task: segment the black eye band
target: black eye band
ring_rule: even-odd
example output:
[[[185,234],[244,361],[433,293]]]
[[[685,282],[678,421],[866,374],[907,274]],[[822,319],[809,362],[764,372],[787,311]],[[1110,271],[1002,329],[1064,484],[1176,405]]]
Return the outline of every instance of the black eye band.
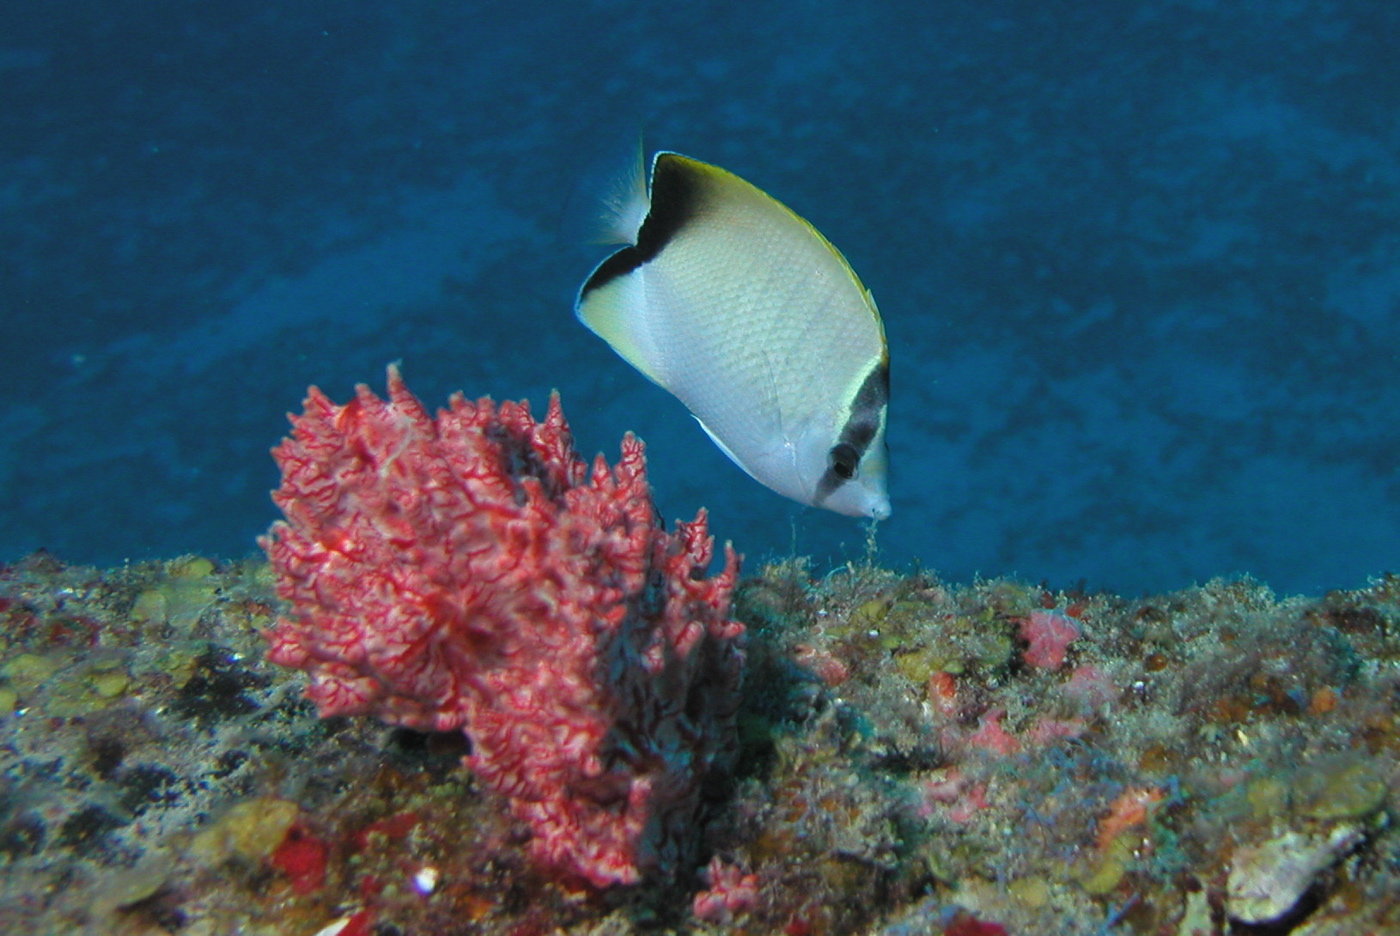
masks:
[[[841,485],[856,478],[861,461],[882,427],[888,395],[888,369],[882,361],[868,374],[851,405],[848,417],[839,438],[829,451],[829,466],[819,482],[815,501],[818,505]]]
[[[830,451],[830,469],[840,480],[850,480],[855,477],[859,464],[861,454],[854,444],[843,442],[833,447]]]

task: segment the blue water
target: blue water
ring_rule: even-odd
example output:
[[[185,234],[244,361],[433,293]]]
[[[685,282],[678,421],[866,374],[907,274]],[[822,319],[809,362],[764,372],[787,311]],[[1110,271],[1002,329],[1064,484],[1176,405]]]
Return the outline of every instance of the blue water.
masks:
[[[956,578],[1012,573],[1053,584],[1154,591],[1246,571],[1289,593],[1355,586],[1400,564],[1400,55],[1400,5],[1372,0],[1183,2],[695,3],[190,2],[12,3],[0,20],[0,459],[0,562],[43,547],[70,561],[104,564],[190,552],[238,558],[276,515],[266,493],[278,480],[268,453],[311,382],[340,400],[398,359],[417,394],[436,405],[452,390],[537,401],[558,386],[582,450],[612,455],[627,428],[647,439],[658,500],[669,518],[709,506],[714,530],[756,561],[798,550],[826,565],[865,555],[861,524],[790,505],[732,467],[681,408],[572,320],[572,294],[599,256],[560,233],[577,182],[645,130],[647,143],[722,164],[792,205],[842,249],[880,302],[891,343],[893,517],[877,531],[883,560]]]

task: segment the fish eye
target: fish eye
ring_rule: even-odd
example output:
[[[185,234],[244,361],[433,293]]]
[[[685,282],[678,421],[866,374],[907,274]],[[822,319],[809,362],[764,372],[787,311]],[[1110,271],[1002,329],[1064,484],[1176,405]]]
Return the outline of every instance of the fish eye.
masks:
[[[850,480],[855,477],[861,456],[855,446],[845,441],[832,447],[829,453],[832,471],[843,480]]]

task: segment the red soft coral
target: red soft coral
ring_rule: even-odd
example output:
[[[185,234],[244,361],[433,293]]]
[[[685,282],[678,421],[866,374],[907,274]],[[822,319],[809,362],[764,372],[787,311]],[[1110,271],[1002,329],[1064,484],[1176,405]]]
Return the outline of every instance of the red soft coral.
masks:
[[[654,514],[641,441],[627,434],[616,469],[599,457],[591,467],[575,454],[556,394],[542,423],[534,421],[525,403],[468,402],[459,394],[431,418],[391,366],[387,401],[360,385],[355,400],[338,407],[313,387],[291,436],[273,451],[284,478],[273,498],[286,515],[262,540],[291,611],[270,632],[270,660],[311,673],[309,693],[323,716],[365,714],[420,730],[465,730],[472,742],[468,763],[533,828],[532,852],[541,863],[599,886],[636,881],[642,873],[670,871],[682,857],[705,772],[730,751],[743,657],[743,627],[726,616],[739,560],[729,547],[723,572],[706,579],[713,547],[704,512],[668,534]]]

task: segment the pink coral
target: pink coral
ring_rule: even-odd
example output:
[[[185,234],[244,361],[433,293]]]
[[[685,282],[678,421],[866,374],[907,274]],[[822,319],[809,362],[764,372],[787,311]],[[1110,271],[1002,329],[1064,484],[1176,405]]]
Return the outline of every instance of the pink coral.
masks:
[[[1096,709],[1112,701],[1115,694],[1115,688],[1111,677],[1099,667],[1092,664],[1084,664],[1075,668],[1061,688],[1062,693],[1089,709]]]
[[[1032,612],[1021,624],[1019,636],[1029,644],[1023,656],[1026,663],[1037,668],[1056,669],[1063,665],[1069,645],[1081,635],[1079,624],[1066,615],[1040,610]]]
[[[641,442],[628,433],[614,469],[599,456],[591,467],[577,456],[556,394],[542,423],[534,421],[525,403],[468,402],[460,393],[432,418],[390,367],[386,401],[361,384],[351,402],[339,407],[313,387],[289,437],[273,451],[284,478],[273,498],[286,515],[262,540],[290,610],[269,634],[271,661],[310,673],[309,695],[323,715],[370,715],[418,730],[463,730],[472,742],[467,764],[533,828],[532,854],[542,865],[601,887],[672,869],[684,856],[704,774],[729,753],[743,659],[743,627],[726,616],[739,561],[730,547],[721,573],[706,579],[713,548],[704,513],[668,534],[654,514]]]
[[[943,931],[943,936],[1007,936],[1007,931],[1005,927],[997,923],[981,921],[969,913],[960,910],[953,919],[946,926]]]
[[[1002,727],[1001,720],[1006,714],[1006,709],[997,708],[987,711],[980,720],[978,729],[967,737],[967,742],[971,747],[988,751],[1007,758],[1021,751],[1021,742]]]
[[[697,919],[716,924],[729,925],[736,917],[752,911],[757,906],[759,896],[757,875],[745,872],[741,867],[729,864],[716,855],[702,873],[708,887],[695,895],[692,901],[692,913]]]

